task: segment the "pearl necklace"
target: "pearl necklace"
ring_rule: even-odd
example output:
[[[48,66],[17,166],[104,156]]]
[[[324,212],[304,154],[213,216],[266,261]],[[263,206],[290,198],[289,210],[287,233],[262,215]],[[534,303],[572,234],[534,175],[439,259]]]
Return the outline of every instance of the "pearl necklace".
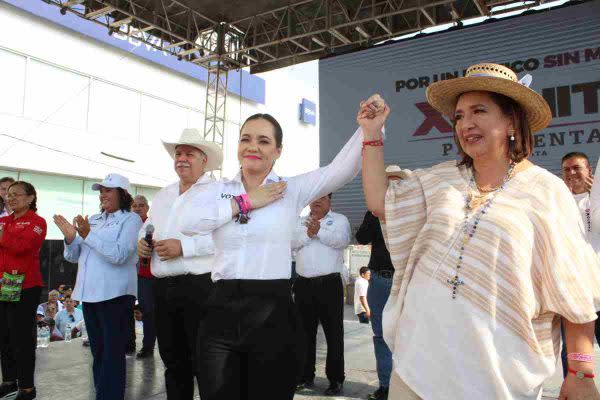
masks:
[[[474,170],[469,183],[469,189],[465,195],[465,214],[462,228],[463,236],[454,277],[451,279],[447,279],[447,283],[452,287],[452,299],[456,299],[457,292],[459,287],[466,283],[460,277],[459,273],[462,266],[465,249],[471,238],[475,235],[478,226],[483,216],[488,212],[496,197],[505,187],[508,181],[512,178],[515,165],[515,163],[511,163],[501,185],[494,189],[490,198],[486,199],[482,207],[475,214],[475,219],[470,227],[469,222],[470,213],[477,207],[471,205],[474,195],[473,191],[477,189]]]

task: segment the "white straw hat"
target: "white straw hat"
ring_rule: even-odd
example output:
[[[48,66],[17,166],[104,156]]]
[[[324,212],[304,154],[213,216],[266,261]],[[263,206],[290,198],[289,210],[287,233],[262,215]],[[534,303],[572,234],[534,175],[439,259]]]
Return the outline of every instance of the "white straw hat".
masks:
[[[205,141],[198,130],[193,128],[185,128],[182,132],[178,141],[176,142],[167,142],[163,141],[163,145],[172,158],[174,158],[175,150],[178,145],[186,145],[194,147],[202,151],[207,156],[207,162],[205,167],[205,171],[210,171],[219,169],[223,160],[223,154],[221,146],[214,142],[209,141]]]

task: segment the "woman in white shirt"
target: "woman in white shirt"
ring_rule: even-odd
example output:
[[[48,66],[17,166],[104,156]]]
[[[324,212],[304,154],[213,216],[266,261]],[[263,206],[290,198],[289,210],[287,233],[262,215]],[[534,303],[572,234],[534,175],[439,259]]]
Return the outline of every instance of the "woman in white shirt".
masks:
[[[247,119],[241,129],[238,150],[238,158],[241,165],[240,173],[232,180],[218,182],[200,196],[211,196],[213,201],[208,202],[202,197],[197,197],[198,204],[214,204],[213,208],[199,207],[187,228],[191,233],[212,232],[216,250],[212,278],[216,285],[215,296],[209,303],[209,311],[199,328],[197,351],[199,387],[202,400],[271,399],[284,400],[293,398],[297,372],[300,366],[296,320],[297,316],[291,296],[289,281],[291,274],[291,239],[300,211],[313,200],[335,191],[354,178],[360,169],[362,134],[359,129],[329,165],[311,172],[289,178],[281,178],[271,169],[282,152],[282,130],[276,119],[267,114],[256,114]]]
[[[102,183],[93,184],[92,189],[100,192],[101,213],[87,218],[78,215],[72,225],[63,216],[55,215],[53,219],[65,237],[65,245],[64,256],[67,261],[78,264],[77,278],[73,298],[84,303],[83,312],[93,357],[93,370],[96,400],[124,400],[126,370],[125,355],[128,338],[129,324],[137,291],[137,277],[136,266],[138,258],[136,253],[138,233],[142,225],[140,217],[130,211],[133,199],[129,193],[129,180],[123,176],[109,173]]]

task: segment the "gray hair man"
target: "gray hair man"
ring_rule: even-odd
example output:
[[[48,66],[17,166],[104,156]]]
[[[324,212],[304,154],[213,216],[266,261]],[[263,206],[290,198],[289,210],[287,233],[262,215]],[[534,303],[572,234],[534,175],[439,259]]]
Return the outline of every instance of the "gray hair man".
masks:
[[[152,275],[156,278],[153,283],[154,289],[156,330],[160,354],[166,369],[165,374],[167,397],[171,399],[192,400],[194,391],[195,363],[195,344],[198,325],[213,287],[211,277],[214,249],[211,235],[185,235],[182,231],[183,225],[192,212],[191,200],[206,189],[213,181],[208,172],[219,168],[223,159],[221,147],[213,142],[204,141],[197,129],[184,129],[178,142],[162,142],[174,161],[174,168],[180,180],[159,191],[154,198],[150,213],[140,233],[138,248],[141,266],[149,262]]]

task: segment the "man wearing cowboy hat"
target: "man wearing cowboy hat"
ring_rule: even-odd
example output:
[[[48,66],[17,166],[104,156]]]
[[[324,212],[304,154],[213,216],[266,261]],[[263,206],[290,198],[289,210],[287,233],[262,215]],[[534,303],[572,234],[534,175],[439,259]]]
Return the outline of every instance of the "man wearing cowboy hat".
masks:
[[[369,396],[369,400],[387,400],[392,364],[392,355],[389,348],[383,339],[382,322],[383,309],[390,294],[394,270],[388,249],[386,247],[381,226],[383,216],[377,217],[368,210],[364,217],[363,221],[356,234],[357,243],[364,245],[371,244],[371,254],[368,267],[371,272],[371,280],[368,288],[367,299],[370,310],[370,317],[373,333],[373,340],[377,371],[379,382],[379,388]],[[397,165],[388,165],[385,170],[388,180],[395,180],[407,178],[411,172],[407,170],[403,170]]]
[[[142,259],[151,258],[151,273],[157,278],[154,283],[156,329],[160,355],[165,365],[165,377],[168,400],[189,400],[193,399],[195,368],[194,363],[196,332],[204,308],[213,286],[210,276],[214,250],[211,235],[199,235],[189,236],[182,233],[181,228],[187,217],[192,213],[191,200],[214,181],[206,172],[218,169],[223,159],[221,147],[214,142],[204,141],[197,129],[184,129],[178,142],[163,142],[164,146],[173,159],[175,171],[180,180],[164,188],[155,196],[150,210],[150,214],[139,234],[138,253]],[[150,245],[145,239],[146,234],[152,231],[153,226],[153,239]]]

